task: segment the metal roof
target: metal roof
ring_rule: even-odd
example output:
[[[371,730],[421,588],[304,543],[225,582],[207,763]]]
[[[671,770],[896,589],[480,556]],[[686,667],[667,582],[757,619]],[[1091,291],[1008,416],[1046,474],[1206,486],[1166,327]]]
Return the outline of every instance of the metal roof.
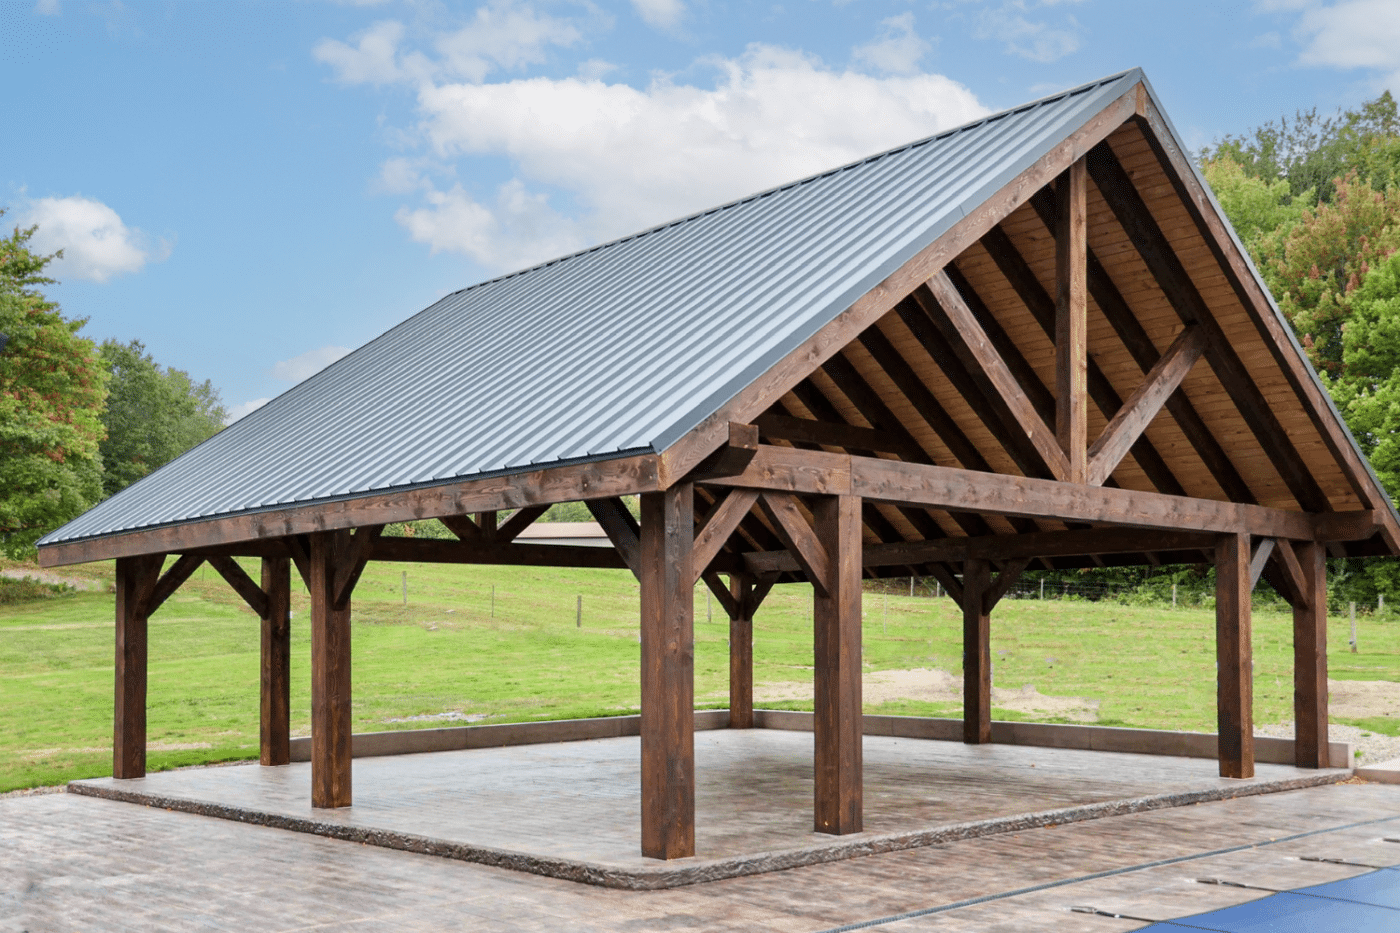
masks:
[[[45,544],[558,464],[664,450],[1143,77],[1134,69],[791,184],[451,294],[231,425],[217,435],[40,540]]]

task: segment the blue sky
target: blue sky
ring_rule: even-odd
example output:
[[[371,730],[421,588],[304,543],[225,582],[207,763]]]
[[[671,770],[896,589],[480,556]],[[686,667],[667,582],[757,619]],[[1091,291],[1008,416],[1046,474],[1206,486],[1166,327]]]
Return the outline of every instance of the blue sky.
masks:
[[[1378,0],[1141,3],[1103,0],[728,3],[715,0],[588,2],[118,2],[114,0],[0,0],[0,80],[7,89],[0,157],[0,200],[6,225],[38,223],[40,247],[66,250],[50,292],[93,338],[142,339],[160,362],[212,380],[233,413],[246,411],[445,294],[474,282],[915,139],[994,111],[1128,68],[1142,66],[1191,148],[1299,109],[1349,107],[1400,83],[1400,1]]]

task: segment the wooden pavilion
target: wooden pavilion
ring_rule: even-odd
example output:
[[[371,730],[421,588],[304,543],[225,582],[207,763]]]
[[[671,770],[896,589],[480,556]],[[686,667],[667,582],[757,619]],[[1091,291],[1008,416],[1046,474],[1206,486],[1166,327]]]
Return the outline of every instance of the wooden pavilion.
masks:
[[[1296,764],[1327,766],[1326,556],[1400,554],[1398,517],[1141,75],[1131,70],[857,163],[451,295],[39,542],[44,566],[117,559],[114,777],[144,775],[147,620],[201,563],[216,568],[262,619],[261,763],[288,762],[289,598],[293,565],[312,595],[312,804],[351,805],[351,603],[368,560],[627,567],[641,580],[641,851],[664,860],[694,855],[693,587],[703,579],[731,618],[730,728],[752,725],[752,618],[775,582],[804,580],[814,588],[815,829],[838,835],[862,830],[861,586],[863,577],[933,575],[964,609],[965,742],[990,742],[990,613],[1024,569],[1213,561],[1217,574],[1219,773],[1239,779],[1253,775],[1250,592],[1261,575],[1294,606]],[[517,536],[554,502],[585,500],[615,549],[520,543]],[[460,541],[381,537],[385,523],[437,517]],[[262,558],[262,580],[249,578],[234,557]],[[640,523],[619,497],[640,495]]]

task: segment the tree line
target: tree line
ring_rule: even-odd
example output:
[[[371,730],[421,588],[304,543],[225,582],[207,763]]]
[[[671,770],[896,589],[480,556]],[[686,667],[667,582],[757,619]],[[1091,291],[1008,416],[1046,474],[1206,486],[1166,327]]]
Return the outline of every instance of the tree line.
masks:
[[[139,340],[94,342],[79,334],[87,319],[65,317],[58,305],[44,297],[41,287],[56,283],[44,270],[61,252],[43,256],[29,247],[35,228],[17,229],[0,240],[0,333],[6,336],[0,351],[0,554],[16,559],[32,557],[35,540],[221,430],[226,414],[218,392],[209,381],[195,382],[187,372],[158,365]]]

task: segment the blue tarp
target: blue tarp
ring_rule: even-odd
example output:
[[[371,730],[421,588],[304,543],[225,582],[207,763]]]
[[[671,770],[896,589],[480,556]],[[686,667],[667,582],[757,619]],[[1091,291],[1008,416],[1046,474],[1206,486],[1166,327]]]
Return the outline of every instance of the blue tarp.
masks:
[[[1220,933],[1393,933],[1400,933],[1400,869],[1379,870],[1344,880],[1269,895],[1254,901],[1194,916],[1156,923],[1142,929],[1139,933],[1181,933],[1188,930],[1216,931]]]

